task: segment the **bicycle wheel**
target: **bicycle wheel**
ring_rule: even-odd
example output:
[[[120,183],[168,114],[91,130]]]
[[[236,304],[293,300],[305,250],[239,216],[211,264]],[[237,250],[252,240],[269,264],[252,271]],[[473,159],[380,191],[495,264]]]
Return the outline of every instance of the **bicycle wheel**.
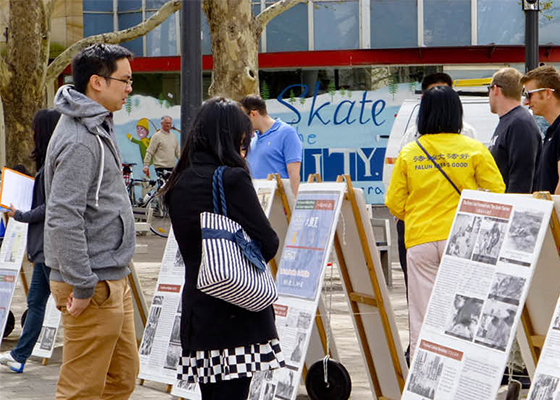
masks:
[[[168,212],[166,210],[160,214],[154,209],[154,213],[151,220],[150,225],[150,231],[156,235],[160,237],[167,238],[169,234],[171,227],[171,223]],[[156,207],[156,203],[161,204],[160,201],[155,202],[155,197],[153,197],[146,206],[147,207]],[[161,209],[161,205],[159,206]]]

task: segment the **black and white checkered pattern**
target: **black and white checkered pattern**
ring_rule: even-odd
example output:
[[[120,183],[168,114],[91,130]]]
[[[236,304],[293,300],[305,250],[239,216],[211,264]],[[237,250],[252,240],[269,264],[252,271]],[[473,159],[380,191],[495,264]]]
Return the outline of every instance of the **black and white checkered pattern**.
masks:
[[[186,381],[189,383],[214,383],[222,381],[252,376],[254,372],[276,369],[286,366],[278,339],[273,339],[267,343],[250,345],[221,350],[191,351],[184,352],[180,360],[178,368],[178,379]]]

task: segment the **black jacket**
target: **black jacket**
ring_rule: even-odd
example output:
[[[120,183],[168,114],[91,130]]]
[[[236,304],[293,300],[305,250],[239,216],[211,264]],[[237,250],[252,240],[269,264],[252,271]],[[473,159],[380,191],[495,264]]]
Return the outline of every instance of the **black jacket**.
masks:
[[[506,185],[506,193],[531,193],[533,188],[536,175],[536,170],[542,147],[542,137],[539,129],[532,115],[522,106],[517,106],[501,117],[498,125],[493,135],[491,145],[489,149],[494,158]]]
[[[35,179],[33,190],[32,206],[31,210],[24,212],[17,210],[15,214],[14,219],[20,222],[28,223],[27,250],[29,261],[36,263],[39,262],[44,263],[45,261],[43,250],[44,236],[45,204],[44,176],[43,171],[43,166],[37,173]]]
[[[200,213],[206,211],[213,212],[212,193],[212,176],[215,170],[221,163],[211,155],[203,152],[194,153],[192,166],[187,167],[176,184],[167,196],[173,230],[185,263],[185,283],[182,295],[181,339],[183,351],[196,350],[222,349],[257,343],[263,343],[278,337],[275,325],[273,306],[259,312],[251,312],[203,293],[196,288],[197,279],[201,257],[201,242]],[[252,239],[261,243],[262,254],[267,261],[273,258],[278,248],[279,241],[261,207],[248,172],[241,168],[227,168],[224,172],[223,179],[228,217],[239,223]]]

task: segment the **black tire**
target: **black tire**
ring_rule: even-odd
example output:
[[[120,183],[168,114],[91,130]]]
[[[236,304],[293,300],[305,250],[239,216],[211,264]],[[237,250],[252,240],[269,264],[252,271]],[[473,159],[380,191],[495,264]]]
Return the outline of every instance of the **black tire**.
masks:
[[[15,318],[14,314],[10,311],[9,311],[8,315],[5,329],[3,335],[4,338],[11,334],[15,326]]]
[[[317,361],[309,368],[305,383],[308,395],[313,400],[349,400],[352,386],[350,375],[344,366],[336,360],[328,359],[328,386],[324,380],[323,360]]]
[[[164,238],[168,238],[168,232],[167,232],[161,228],[157,228],[152,225],[150,225],[150,228],[151,232],[160,237]]]

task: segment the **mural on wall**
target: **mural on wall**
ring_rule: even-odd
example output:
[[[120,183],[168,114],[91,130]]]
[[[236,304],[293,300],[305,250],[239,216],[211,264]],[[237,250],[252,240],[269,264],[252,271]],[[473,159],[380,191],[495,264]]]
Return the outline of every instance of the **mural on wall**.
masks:
[[[326,93],[305,98],[306,94],[310,91],[317,93],[319,86],[317,82],[314,89],[302,84],[292,85],[285,88],[276,99],[267,99],[267,108],[270,115],[294,126],[303,144],[302,180],[310,174],[320,173],[324,181],[334,181],[339,174],[349,174],[355,186],[363,188],[367,203],[383,205],[385,188],[382,182],[384,159],[387,142],[397,111],[404,100],[414,96],[415,85],[390,83],[387,87],[371,91],[359,91],[329,88]],[[136,164],[132,168],[135,179],[143,178],[142,168],[143,158],[151,137],[160,127],[161,116],[168,115],[173,117],[173,127],[180,127],[180,106],[170,106],[168,102],[152,97],[133,95],[122,110],[115,114],[116,131],[123,162]],[[150,168],[150,176],[155,176],[153,164]],[[303,97],[295,97],[294,92],[301,92]],[[179,142],[181,135],[175,130]]]
[[[118,144],[120,150],[122,162],[128,164],[136,164],[131,167],[133,173],[134,179],[139,179],[146,178],[142,171],[143,164],[143,160],[151,138],[155,132],[161,128],[161,117],[166,116],[172,117],[173,126],[172,130],[180,143],[180,133],[174,127],[180,127],[180,106],[170,106],[169,102],[161,98],[156,98],[147,96],[133,95],[127,99],[125,107],[114,114],[115,128]],[[150,178],[154,179],[156,176],[153,162],[150,166]]]

